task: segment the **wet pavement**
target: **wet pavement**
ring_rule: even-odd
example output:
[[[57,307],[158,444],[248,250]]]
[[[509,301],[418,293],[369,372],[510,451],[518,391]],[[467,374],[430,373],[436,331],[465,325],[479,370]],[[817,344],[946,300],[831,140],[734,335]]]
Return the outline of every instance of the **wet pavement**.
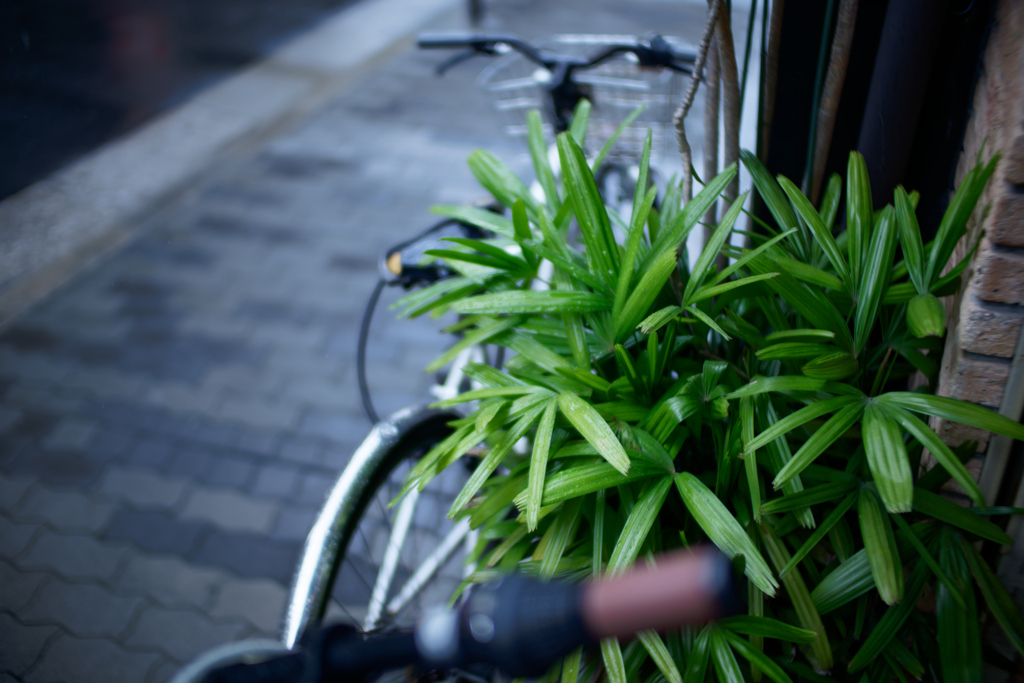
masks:
[[[100,145],[139,126],[208,85],[261,58],[290,37],[314,25],[354,0],[218,0],[211,2],[156,0],[11,0],[0,5],[0,154],[0,199],[5,198]]]
[[[0,681],[165,681],[181,664],[216,644],[244,637],[276,636],[287,585],[300,547],[321,498],[369,428],[359,406],[353,362],[359,315],[374,284],[377,254],[430,223],[427,206],[481,198],[464,160],[476,147],[487,147],[525,173],[530,166],[517,144],[500,136],[497,120],[471,82],[483,63],[464,64],[439,81],[431,72],[442,56],[405,49],[374,66],[321,110],[246,153],[226,159],[197,185],[138,224],[137,238],[14,320],[0,336]],[[702,3],[507,0],[491,2],[486,26],[535,35],[568,31],[635,33],[654,28],[698,40]],[[430,379],[421,369],[450,343],[432,321],[395,322],[384,306],[398,295],[388,291],[379,311],[369,346],[369,377],[380,413],[425,400]],[[433,28],[461,27],[461,13],[452,13]],[[700,139],[699,120],[690,135]]]

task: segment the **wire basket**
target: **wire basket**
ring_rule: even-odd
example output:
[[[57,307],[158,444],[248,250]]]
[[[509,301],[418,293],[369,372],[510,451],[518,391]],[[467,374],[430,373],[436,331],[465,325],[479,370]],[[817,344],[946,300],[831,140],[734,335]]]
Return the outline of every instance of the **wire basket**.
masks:
[[[614,57],[590,69],[574,71],[574,81],[588,89],[592,106],[585,148],[587,155],[596,155],[626,117],[639,105],[645,105],[643,112],[621,133],[608,157],[609,161],[638,162],[648,129],[653,130],[652,155],[674,154],[675,138],[672,117],[682,97],[685,80],[684,75],[664,68],[641,68],[632,54],[625,53]],[[503,121],[504,132],[525,142],[527,133],[526,117],[529,110],[539,110],[543,118],[545,135],[549,143],[553,141],[554,133],[552,106],[545,86],[551,80],[548,71],[513,50],[493,62],[478,76],[477,84],[489,94]],[[566,54],[587,56],[607,45],[635,43],[636,37],[609,35],[559,35],[542,44],[544,48]],[[685,46],[679,39],[665,38],[675,46]]]

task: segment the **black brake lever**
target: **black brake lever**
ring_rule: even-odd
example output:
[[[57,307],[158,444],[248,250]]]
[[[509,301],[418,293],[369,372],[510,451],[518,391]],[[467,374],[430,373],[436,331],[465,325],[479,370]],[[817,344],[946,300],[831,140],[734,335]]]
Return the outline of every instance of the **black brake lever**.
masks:
[[[443,76],[446,71],[459,64],[481,53],[480,51],[474,48],[470,48],[452,56],[439,64],[435,69],[436,76]]]

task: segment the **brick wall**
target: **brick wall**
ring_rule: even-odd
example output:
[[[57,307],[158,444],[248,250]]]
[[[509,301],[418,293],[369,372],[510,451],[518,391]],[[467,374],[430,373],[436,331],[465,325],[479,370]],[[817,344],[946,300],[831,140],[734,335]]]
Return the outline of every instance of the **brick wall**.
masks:
[[[964,149],[956,171],[956,184],[976,163],[979,153],[986,161],[997,150],[1002,157],[969,225],[968,233],[958,246],[949,265],[957,263],[976,243],[979,249],[962,277],[961,293],[945,300],[949,328],[940,376],[939,394],[970,401],[1020,419],[1018,402],[1005,391],[1009,384],[1016,393],[1021,365],[1014,363],[1024,323],[1024,40],[1024,5],[1012,0],[1000,0],[983,59],[982,71],[974,94],[973,109],[964,140]],[[933,426],[951,446],[971,439],[979,442],[979,457],[967,465],[993,493],[1003,471],[991,456],[990,445],[995,443],[985,431],[933,419]]]

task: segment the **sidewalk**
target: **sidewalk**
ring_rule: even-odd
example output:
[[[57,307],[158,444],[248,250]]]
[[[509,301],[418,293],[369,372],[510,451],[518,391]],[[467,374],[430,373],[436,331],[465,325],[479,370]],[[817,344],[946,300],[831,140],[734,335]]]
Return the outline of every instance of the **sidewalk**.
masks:
[[[441,57],[406,48],[372,66],[314,113],[253,148],[216,159],[192,188],[141,221],[125,246],[14,320],[0,339],[0,681],[165,681],[183,663],[216,644],[245,637],[276,637],[287,585],[297,554],[320,499],[369,428],[359,406],[353,363],[359,316],[374,282],[379,251],[430,223],[429,204],[472,201],[481,195],[464,163],[472,149],[486,146],[525,173],[529,166],[512,142],[501,138],[488,104],[471,86],[480,62],[459,67],[439,81],[430,72]],[[569,30],[629,33],[655,28],[697,41],[703,9],[697,3],[601,2],[489,1],[491,27],[535,35]],[[385,307],[398,293],[386,292],[369,347],[369,376],[381,414],[424,399],[429,381],[421,369],[448,344],[430,321],[394,322]],[[436,20],[434,28],[461,27],[461,15],[453,13]]]

